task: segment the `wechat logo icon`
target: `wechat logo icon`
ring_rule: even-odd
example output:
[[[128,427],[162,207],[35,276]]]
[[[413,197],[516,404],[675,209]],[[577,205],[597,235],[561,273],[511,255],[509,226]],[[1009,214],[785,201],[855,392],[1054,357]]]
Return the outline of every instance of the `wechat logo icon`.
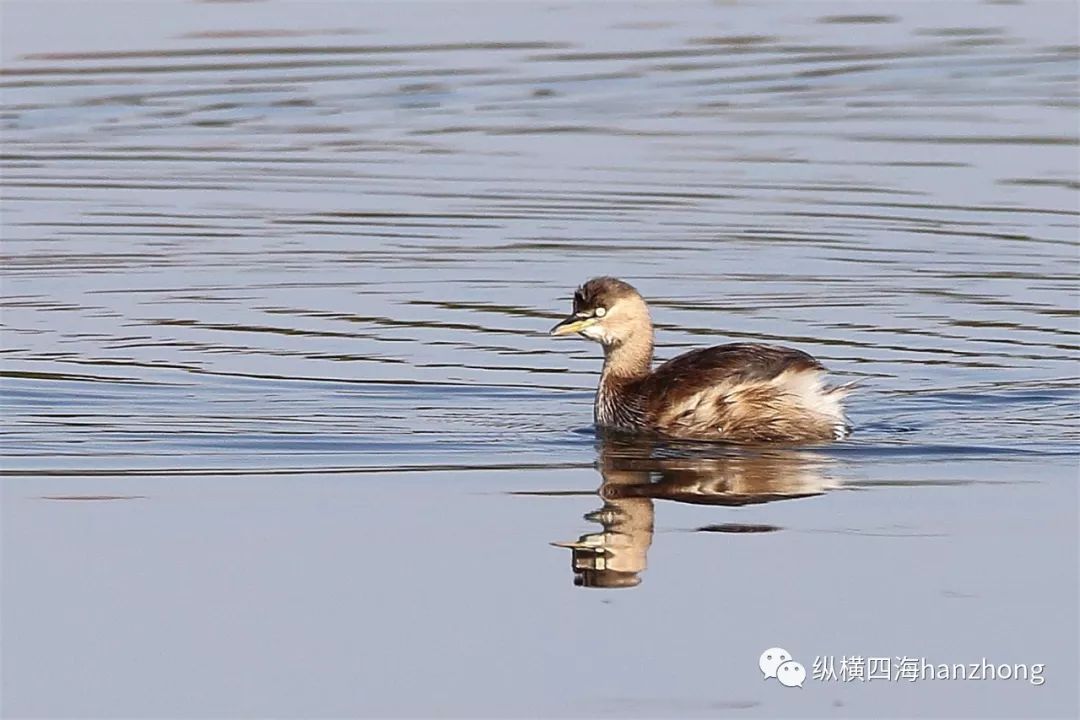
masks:
[[[802,687],[806,677],[806,671],[803,665],[793,660],[791,654],[783,648],[775,647],[766,650],[759,656],[759,667],[765,679],[776,678],[780,684],[786,687]]]

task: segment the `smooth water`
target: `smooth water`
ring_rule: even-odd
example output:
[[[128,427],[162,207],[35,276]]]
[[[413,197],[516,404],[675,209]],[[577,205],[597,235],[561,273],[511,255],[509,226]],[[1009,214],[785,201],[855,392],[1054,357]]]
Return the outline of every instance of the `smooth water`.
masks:
[[[704,716],[1076,716],[1078,710],[1078,217],[1078,9],[1074,3],[452,3],[172,2],[4,2],[2,20],[3,713],[7,717]],[[822,358],[838,380],[860,382],[849,406],[857,434],[829,448],[768,450],[620,443],[596,438],[589,424],[600,350],[589,343],[547,337],[577,284],[599,273],[628,278],[651,300],[661,360],[698,345],[745,340],[791,344]],[[807,680],[802,690],[762,681],[757,656],[779,645],[807,667],[819,656],[914,657],[937,663],[1045,664],[1045,680]]]

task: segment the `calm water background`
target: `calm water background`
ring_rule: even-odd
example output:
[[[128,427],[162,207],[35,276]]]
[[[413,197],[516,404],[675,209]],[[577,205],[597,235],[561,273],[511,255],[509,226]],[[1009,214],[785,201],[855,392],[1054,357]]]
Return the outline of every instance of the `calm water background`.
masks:
[[[656,716],[1077,715],[1078,21],[1075,3],[452,3],[4,2],[1,88],[3,95],[3,711],[7,717]],[[787,343],[818,355],[840,379],[861,381],[850,411],[858,433],[834,447],[757,456],[720,448],[629,448],[599,441],[589,428],[599,349],[545,336],[579,282],[601,273],[631,279],[653,303],[662,359],[696,345],[744,340]],[[810,669],[814,656],[912,656],[938,663],[1045,663],[1045,681],[819,682],[789,690],[760,678],[757,655],[780,644]],[[608,543],[640,584],[621,590],[575,587],[570,554],[588,581],[589,543]]]

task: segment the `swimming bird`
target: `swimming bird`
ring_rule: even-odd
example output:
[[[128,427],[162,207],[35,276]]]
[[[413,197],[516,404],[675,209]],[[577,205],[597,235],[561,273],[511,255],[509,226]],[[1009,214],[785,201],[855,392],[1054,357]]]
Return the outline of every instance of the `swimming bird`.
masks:
[[[603,345],[604,363],[594,403],[594,421],[599,428],[677,438],[740,442],[815,442],[845,438],[851,430],[841,403],[851,386],[826,386],[825,369],[815,358],[801,351],[785,347],[752,343],[729,344],[690,351],[652,369],[654,333],[648,306],[636,289],[626,282],[612,277],[598,277],[585,282],[574,294],[572,314],[552,328],[551,335],[578,334]]]

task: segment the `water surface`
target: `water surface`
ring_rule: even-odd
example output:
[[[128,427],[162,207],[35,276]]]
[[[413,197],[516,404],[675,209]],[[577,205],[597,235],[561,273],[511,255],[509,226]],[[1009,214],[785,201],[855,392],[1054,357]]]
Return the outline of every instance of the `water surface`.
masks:
[[[850,3],[170,3],[4,3],[1,89],[3,96],[3,711],[12,717],[678,716],[1077,715],[1077,420],[1078,24],[1075,4]],[[602,273],[628,278],[651,300],[661,360],[698,345],[742,340],[790,344],[818,356],[840,381],[860,381],[850,407],[856,435],[831,447],[769,451],[615,443],[589,428],[599,349],[546,336],[579,282]],[[808,682],[800,691],[761,681],[757,655],[779,644],[810,668],[814,656],[924,657],[935,663],[1045,663],[1045,681]]]

